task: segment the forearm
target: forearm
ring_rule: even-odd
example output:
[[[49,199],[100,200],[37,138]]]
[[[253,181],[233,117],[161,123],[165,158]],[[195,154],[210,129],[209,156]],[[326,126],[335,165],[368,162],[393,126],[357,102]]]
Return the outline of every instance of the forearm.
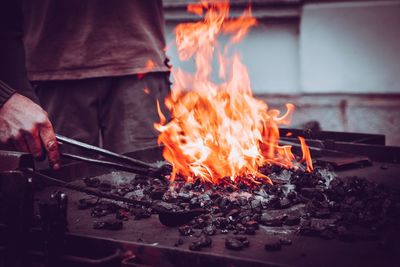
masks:
[[[6,84],[0,80],[0,109],[16,91],[17,90],[13,89]]]
[[[0,4],[0,81],[3,81],[0,85],[0,106],[10,98],[10,97],[15,91],[37,102],[37,98],[28,80],[25,65],[25,56],[23,42],[23,26],[22,5],[20,0],[2,0]]]

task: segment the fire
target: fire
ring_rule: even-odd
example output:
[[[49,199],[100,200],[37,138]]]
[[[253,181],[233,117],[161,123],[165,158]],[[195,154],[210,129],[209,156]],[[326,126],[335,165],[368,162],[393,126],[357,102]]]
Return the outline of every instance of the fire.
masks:
[[[164,101],[172,116],[172,120],[167,122],[158,104],[160,123],[155,123],[155,128],[160,132],[158,142],[164,145],[163,157],[174,166],[171,181],[180,173],[188,182],[198,178],[205,182],[218,183],[224,176],[233,179],[249,179],[253,181],[255,177],[262,178],[271,183],[270,179],[258,172],[258,167],[268,164],[274,164],[289,168],[296,168],[300,166],[291,150],[291,146],[279,146],[279,125],[289,125],[294,108],[292,104],[286,104],[287,112],[281,115],[279,110],[269,108],[265,102],[253,97],[247,70],[236,52],[232,57],[228,56],[231,45],[241,41],[250,28],[258,23],[251,15],[250,6],[238,19],[229,19],[229,1],[203,1],[188,6],[188,11],[198,15],[204,15],[204,20],[198,22],[180,24],[175,28],[178,53],[181,60],[195,59],[196,71],[193,75],[180,69],[173,69],[174,84],[170,96]],[[215,83],[211,79],[213,55],[218,57],[221,83]],[[218,37],[222,34],[231,35],[230,44],[222,51],[218,49]],[[308,148],[303,139],[301,143],[308,171],[312,171],[311,159]]]

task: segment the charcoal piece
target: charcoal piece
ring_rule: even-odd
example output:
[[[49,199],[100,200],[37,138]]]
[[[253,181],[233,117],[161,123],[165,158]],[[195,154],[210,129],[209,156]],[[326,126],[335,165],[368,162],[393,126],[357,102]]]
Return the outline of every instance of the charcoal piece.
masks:
[[[212,239],[210,237],[206,236],[200,236],[200,238],[193,242],[189,245],[189,249],[192,250],[198,251],[205,247],[210,247],[212,244]]]
[[[99,190],[102,191],[107,192],[111,191],[112,187],[112,186],[111,182],[107,180],[102,180],[104,181],[101,181],[98,187]]]
[[[96,222],[93,224],[93,228],[96,229],[113,230],[121,230],[123,226],[123,222],[118,220],[108,220],[104,221]]]
[[[129,215],[128,211],[127,211],[124,209],[118,209],[116,213],[116,219],[126,221],[129,219]]]
[[[237,209],[233,209],[229,211],[226,215],[226,217],[235,217],[239,214],[239,210]]]
[[[154,200],[162,200],[163,195],[164,195],[167,190],[167,188],[159,187],[160,188],[156,188],[150,191],[150,197]]]
[[[310,227],[316,231],[320,232],[327,228],[332,227],[333,227],[336,220],[332,219],[314,219],[314,218],[310,220]]]
[[[154,177],[164,177],[171,174],[172,172],[172,166],[169,164],[163,164],[162,166],[158,168],[156,172],[154,173]]]
[[[248,221],[245,225],[245,227],[249,228],[249,227],[253,228],[257,230],[259,229],[259,223],[256,221]]]
[[[268,206],[275,209],[280,207],[280,201],[279,197],[276,196],[272,196],[270,200],[269,198],[268,205]]]
[[[291,176],[290,180],[291,184],[295,185],[297,189],[298,188],[306,187],[310,188],[314,187],[317,183],[317,178],[316,180],[314,176],[313,178],[313,173],[308,173],[298,170],[296,173]]]
[[[95,218],[103,217],[111,213],[111,212],[105,209],[101,209],[94,207],[96,208],[92,209],[91,214],[92,217],[97,217]]]
[[[149,185],[149,178],[147,176],[143,175],[136,175],[133,181],[132,180],[132,185],[137,186],[143,186],[141,187],[148,185]]]
[[[188,182],[183,185],[183,189],[184,189],[188,191],[193,189],[193,184]]]
[[[174,204],[163,201],[154,201],[152,207],[152,208],[158,212],[159,211],[170,211],[179,209],[179,207]]]
[[[251,235],[255,235],[256,231],[257,230],[253,227],[246,227],[244,233],[244,234]]]
[[[196,230],[198,231],[195,231],[193,235],[198,238],[202,236],[203,235],[202,231]]]
[[[210,247],[212,244],[212,239],[208,236],[203,236],[205,235],[201,236],[199,240],[203,247]]]
[[[221,209],[223,210],[227,210],[229,208],[231,201],[226,197],[222,197],[219,202],[218,204]]]
[[[284,198],[280,200],[279,203],[279,208],[284,209],[289,208],[291,206],[291,202],[288,198]]]
[[[197,208],[201,208],[201,202],[199,198],[197,197],[193,197],[192,199],[191,197],[189,204],[190,202],[190,208],[194,209]]]
[[[280,237],[279,239],[279,243],[282,245],[290,245],[292,244],[292,240],[285,237]]]
[[[238,214],[238,216],[239,218],[243,218],[252,216],[252,214],[253,214],[251,210],[243,210],[245,211],[240,211]]]
[[[180,193],[179,191],[178,198],[183,201],[188,201],[192,199],[193,195],[193,194],[194,193],[190,192],[181,191]],[[200,204],[201,206],[201,203]]]
[[[238,200],[240,207],[248,207],[249,202],[247,198],[245,197],[240,197]]]
[[[242,250],[244,247],[244,243],[239,240],[233,237],[229,237],[225,239],[225,244],[226,248],[230,249],[231,250]]]
[[[147,197],[148,199],[148,196],[145,196],[145,194],[144,189],[137,189],[135,190],[130,192],[125,195],[126,199],[127,198],[138,200],[143,200]]]
[[[202,244],[200,242],[196,241],[194,242],[193,242],[189,245],[189,249],[195,251],[200,251],[202,248]]]
[[[263,213],[260,219],[260,223],[266,226],[282,226],[283,222],[284,216],[280,215],[273,215],[269,213]]]
[[[297,199],[297,192],[295,191],[290,191],[289,193],[288,191],[287,197],[289,200],[294,201]]]
[[[203,233],[209,236],[215,235],[217,231],[216,227],[212,225],[210,225],[204,228],[203,229]]]
[[[298,225],[300,222],[300,217],[299,215],[291,214],[290,214],[285,218],[284,223],[285,225],[290,226]]]
[[[101,217],[114,213],[120,208],[116,203],[112,202],[104,201],[102,201],[99,203],[92,209],[91,214],[92,217]]]
[[[243,243],[244,247],[248,247],[250,243],[249,242],[246,236],[242,236],[239,235],[234,237],[235,238]]]
[[[323,194],[319,189],[315,188],[301,188],[300,192],[302,196],[303,196],[310,199],[315,198],[321,201],[323,201],[325,198]]]
[[[235,225],[234,234],[245,234],[247,229],[245,226],[239,223]]]
[[[191,226],[187,225],[182,225],[184,226],[180,226],[178,229],[179,233],[183,236],[188,236],[194,233],[194,232]]]
[[[98,200],[97,198],[82,198],[84,199],[79,199],[77,205],[79,210],[82,210],[94,207],[97,204]]]
[[[192,224],[195,229],[201,229],[207,226],[208,225],[207,221],[202,217],[201,216],[197,217],[192,220]]]
[[[139,208],[135,209],[131,209],[131,213],[134,217],[134,221],[135,220],[145,219],[151,217],[152,213],[150,208]]]
[[[241,224],[245,225],[247,222],[251,220],[250,216],[245,216],[247,217],[243,217],[240,222],[241,222]]]
[[[87,187],[91,187],[95,188],[99,187],[100,183],[100,180],[98,178],[94,177],[88,177],[83,179],[84,182]]]
[[[120,187],[122,188],[117,188],[117,190],[113,192],[116,193],[116,194],[121,196],[125,196],[125,195],[133,190],[133,188],[129,187]]]
[[[300,233],[301,235],[314,236],[319,236],[324,230],[328,229],[332,229],[335,227],[334,224],[336,220],[332,219],[319,219],[313,218],[312,220],[306,221],[303,222],[300,228]]]
[[[262,204],[261,200],[257,199],[255,199],[251,201],[250,204],[252,209],[254,210],[258,210],[262,208]]]
[[[264,249],[267,251],[280,251],[282,247],[282,246],[279,240],[272,240],[274,241],[269,241],[264,245]]]
[[[217,217],[213,219],[213,226],[214,224],[217,228],[221,229],[225,229],[229,224],[229,223],[228,219],[227,219],[223,217]]]
[[[260,221],[261,215],[262,214],[257,213],[255,214],[253,214],[251,218],[251,221],[258,221],[256,222]]]
[[[320,209],[315,212],[314,217],[324,219],[329,218],[331,214],[329,209],[323,208],[325,209]]]
[[[207,225],[209,220],[208,216],[204,216],[200,219],[194,219],[201,215],[208,211],[207,210],[201,209],[192,209],[190,210],[184,210],[159,212],[159,219],[162,224],[167,226],[172,227],[178,226],[190,223],[192,226],[196,226],[197,229],[201,229]]]
[[[199,196],[198,195],[199,203],[201,208],[209,206],[211,203],[211,199],[209,195],[205,193],[206,194],[203,194]]]

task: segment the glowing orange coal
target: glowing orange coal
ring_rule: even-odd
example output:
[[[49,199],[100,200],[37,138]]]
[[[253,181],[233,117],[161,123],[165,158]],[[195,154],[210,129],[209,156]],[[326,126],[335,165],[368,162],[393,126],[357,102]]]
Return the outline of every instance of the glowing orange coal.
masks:
[[[299,165],[291,151],[291,146],[279,146],[279,126],[289,124],[294,107],[291,103],[286,105],[287,111],[281,116],[279,110],[269,109],[266,103],[253,97],[248,73],[238,54],[228,57],[228,53],[232,45],[240,41],[250,28],[256,24],[256,20],[252,17],[250,6],[238,19],[229,19],[229,1],[201,1],[200,3],[188,5],[188,11],[204,17],[200,22],[179,24],[176,28],[176,46],[181,60],[195,59],[196,73],[187,73],[180,69],[173,69],[174,84],[171,95],[164,101],[172,116],[172,120],[167,122],[159,107],[160,123],[155,123],[155,128],[160,132],[158,141],[165,146],[163,153],[165,159],[173,165],[172,181],[180,173],[188,182],[197,179],[208,182],[217,183],[223,178],[228,176],[232,179],[247,179],[252,180],[256,177],[262,177],[267,182],[271,182],[269,178],[259,173],[258,168],[266,164],[274,164],[296,169]],[[211,80],[213,56],[218,58],[221,83],[216,83]],[[312,171],[311,159],[308,148],[302,138],[303,159],[307,164],[307,170]],[[222,34],[231,35],[230,42],[223,51],[219,50],[218,36]]]

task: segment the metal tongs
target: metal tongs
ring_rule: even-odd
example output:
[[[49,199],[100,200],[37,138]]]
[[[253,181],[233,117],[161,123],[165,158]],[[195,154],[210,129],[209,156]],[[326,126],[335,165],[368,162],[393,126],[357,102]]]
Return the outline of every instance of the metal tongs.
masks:
[[[61,156],[67,158],[74,160],[87,162],[93,164],[109,167],[116,168],[116,169],[131,172],[138,174],[158,177],[160,174],[161,168],[158,168],[151,164],[123,155],[114,152],[95,146],[82,142],[60,135],[56,134],[56,138],[61,146]],[[103,156],[103,158],[94,158],[87,156],[80,155],[64,152],[62,150],[62,146],[68,145],[72,146],[94,154],[94,155]],[[111,159],[111,160],[104,159],[104,157]]]

